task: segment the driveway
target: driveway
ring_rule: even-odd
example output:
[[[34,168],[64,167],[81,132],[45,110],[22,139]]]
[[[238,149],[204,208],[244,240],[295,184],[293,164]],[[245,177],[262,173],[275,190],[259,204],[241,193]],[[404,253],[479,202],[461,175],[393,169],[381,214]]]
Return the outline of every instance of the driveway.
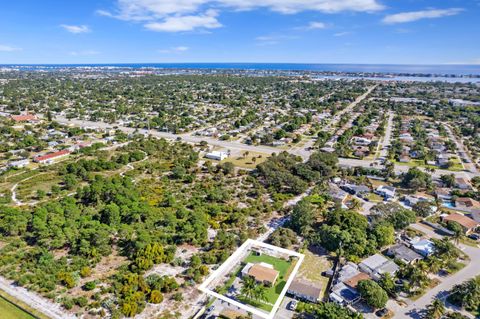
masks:
[[[408,306],[401,311],[396,313],[394,317],[396,319],[421,319],[422,311],[436,298],[441,298],[446,296],[453,286],[480,275],[480,249],[478,248],[461,244],[457,247],[470,257],[470,262],[462,269],[456,273],[446,278],[438,285],[424,294],[424,295]],[[421,231],[434,238],[439,238],[443,237],[434,232],[429,228],[419,223],[411,225],[412,227]]]
[[[289,297],[284,297],[284,298],[274,318],[277,319],[290,319],[294,317],[295,312],[288,309],[287,307],[289,304],[293,299]]]

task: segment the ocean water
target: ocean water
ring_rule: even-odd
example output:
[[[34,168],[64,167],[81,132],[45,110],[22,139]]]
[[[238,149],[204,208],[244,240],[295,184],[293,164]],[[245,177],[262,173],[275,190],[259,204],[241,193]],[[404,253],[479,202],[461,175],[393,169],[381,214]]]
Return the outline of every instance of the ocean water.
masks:
[[[16,67],[20,69],[30,70],[39,69],[53,69],[71,67],[103,67],[126,68],[138,69],[145,68],[174,69],[220,69],[224,70],[229,69],[254,70],[309,71],[324,72],[373,73],[396,74],[420,74],[453,75],[460,76],[471,75],[480,76],[480,65],[404,65],[382,64],[307,64],[285,63],[147,63],[119,64],[114,63],[110,64],[48,64],[30,65],[26,64],[22,65],[0,65],[0,67]]]

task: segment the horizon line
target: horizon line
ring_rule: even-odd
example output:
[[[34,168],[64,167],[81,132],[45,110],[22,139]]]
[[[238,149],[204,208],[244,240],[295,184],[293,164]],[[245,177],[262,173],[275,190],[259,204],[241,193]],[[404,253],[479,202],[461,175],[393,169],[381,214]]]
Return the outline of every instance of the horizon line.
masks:
[[[260,64],[283,65],[357,65],[389,66],[480,66],[480,63],[438,63],[428,64],[415,63],[411,64],[407,63],[355,63],[351,62],[343,63],[325,62],[327,63],[319,62],[193,62],[188,62],[87,62],[71,63],[73,62],[65,63],[0,63],[0,66],[27,65],[25,66],[42,65],[94,65],[92,64],[101,65],[113,65],[146,64]]]

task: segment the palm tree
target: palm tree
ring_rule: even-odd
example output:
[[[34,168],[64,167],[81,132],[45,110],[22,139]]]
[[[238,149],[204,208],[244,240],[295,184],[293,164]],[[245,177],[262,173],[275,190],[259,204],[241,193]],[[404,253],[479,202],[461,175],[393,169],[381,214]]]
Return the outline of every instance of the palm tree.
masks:
[[[268,301],[267,295],[266,294],[267,288],[263,285],[257,285],[254,289],[254,299],[261,301]]]
[[[441,259],[437,257],[433,256],[430,256],[427,262],[430,270],[434,274],[439,272],[442,267],[443,264]]]
[[[251,299],[255,297],[255,292],[256,286],[257,286],[254,278],[249,276],[245,276],[244,278],[243,276],[242,283],[241,294],[245,297]]]
[[[429,272],[430,268],[426,261],[421,260],[423,261],[419,261],[416,265],[416,268],[422,272],[423,274],[427,275]]]
[[[361,201],[356,198],[353,198],[350,203],[350,209],[356,211],[358,211],[362,206],[362,205]]]
[[[438,319],[442,317],[445,313],[446,311],[444,303],[439,299],[435,299],[428,307],[427,305],[427,312],[425,318]]]

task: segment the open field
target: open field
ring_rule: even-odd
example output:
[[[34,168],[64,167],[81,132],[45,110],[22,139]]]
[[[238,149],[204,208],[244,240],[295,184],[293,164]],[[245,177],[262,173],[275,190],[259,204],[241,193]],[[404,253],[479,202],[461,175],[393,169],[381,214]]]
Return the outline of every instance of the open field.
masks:
[[[412,167],[420,167],[428,169],[440,169],[438,166],[428,165],[427,166],[423,160],[411,160],[408,162],[403,162],[395,161],[395,165],[407,166]],[[452,161],[455,164],[447,169],[447,170],[456,172],[463,171],[463,167],[460,160],[457,158],[453,158]]]
[[[252,169],[256,167],[256,165],[257,165],[265,161],[270,155],[265,153],[257,152],[247,152],[249,153],[232,154],[232,156],[220,162],[223,163],[227,162],[231,162],[236,166],[241,168]]]
[[[5,319],[48,319],[48,317],[29,307],[25,304],[0,290],[0,318]]]
[[[0,309],[1,317],[4,319],[32,319],[36,318],[30,315],[26,312],[12,304],[8,301],[6,300],[2,297],[0,297]]]

